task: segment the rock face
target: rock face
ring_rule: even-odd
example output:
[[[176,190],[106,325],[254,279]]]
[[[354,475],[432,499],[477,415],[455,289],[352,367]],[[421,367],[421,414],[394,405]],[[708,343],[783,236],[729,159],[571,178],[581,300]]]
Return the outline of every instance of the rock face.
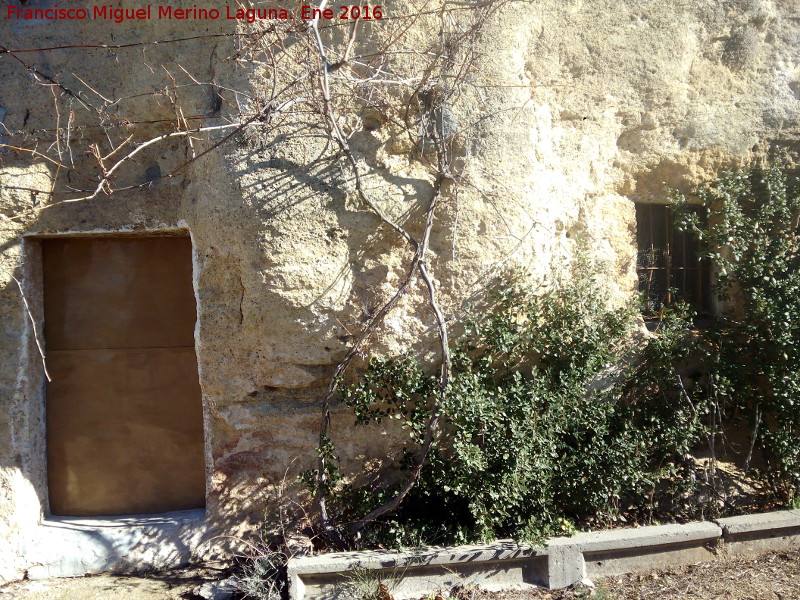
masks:
[[[214,532],[237,533],[258,517],[273,485],[313,465],[321,399],[334,367],[372,314],[394,293],[414,252],[359,196],[353,173],[330,130],[311,21],[230,20],[220,19],[40,20],[0,17],[0,39],[13,53],[0,54],[0,143],[9,144],[0,155],[0,349],[0,582],[21,577],[31,564],[22,543],[47,513],[45,381],[36,341],[43,338],[41,272],[37,236],[186,230],[192,237],[198,318],[195,339],[205,416],[207,520]],[[800,122],[800,17],[795,0],[740,0],[669,3],[647,0],[543,0],[534,4],[510,2],[481,6],[390,2],[382,6],[384,18],[360,22],[350,50],[351,22],[321,19],[320,28],[330,64],[331,101],[368,195],[385,215],[420,237],[425,209],[435,190],[436,136],[445,137],[449,167],[431,237],[428,263],[444,312],[452,316],[503,265],[521,265],[538,278],[569,258],[582,239],[605,267],[608,286],[622,299],[636,288],[634,203],[664,201],[664,186],[690,187],[779,146],[796,151]],[[433,349],[434,322],[419,281],[371,339],[375,352]],[[334,425],[341,457],[358,462],[382,460],[381,443],[393,434],[355,429],[341,416]],[[125,0],[121,8],[142,8]]]

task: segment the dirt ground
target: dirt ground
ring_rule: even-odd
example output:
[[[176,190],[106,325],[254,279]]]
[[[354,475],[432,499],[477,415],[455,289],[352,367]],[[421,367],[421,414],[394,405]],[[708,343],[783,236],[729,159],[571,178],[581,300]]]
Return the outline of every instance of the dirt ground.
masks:
[[[199,569],[195,568],[136,576],[122,576],[102,575],[72,578],[14,582],[0,588],[0,600],[194,600],[200,598],[193,593],[196,588],[206,582],[215,580],[225,576],[221,570],[206,568]]]
[[[537,589],[533,590],[491,593],[474,588],[460,590],[457,594],[459,600],[732,600],[800,600],[800,550],[787,553],[771,553],[755,559],[732,559],[710,563],[703,563],[652,573],[621,576],[594,582],[595,588],[578,587],[566,590]],[[212,569],[194,569],[135,577],[124,577],[103,575],[81,578],[16,582],[0,588],[0,600],[196,600],[200,597],[192,593],[197,586],[218,577],[221,573]]]
[[[608,578],[594,582],[595,588],[578,587],[566,590],[551,590],[539,589],[520,592],[505,592],[493,593],[465,590],[458,594],[460,600],[670,600],[800,600],[800,550],[792,552],[772,553],[753,559],[732,559],[709,563],[703,563],[645,574],[634,574]]]
[[[789,553],[770,554],[754,560],[733,560],[716,563],[705,563],[647,576],[630,576],[608,581],[609,599],[628,600],[670,598],[696,598],[726,600],[787,600],[800,598],[800,550]]]

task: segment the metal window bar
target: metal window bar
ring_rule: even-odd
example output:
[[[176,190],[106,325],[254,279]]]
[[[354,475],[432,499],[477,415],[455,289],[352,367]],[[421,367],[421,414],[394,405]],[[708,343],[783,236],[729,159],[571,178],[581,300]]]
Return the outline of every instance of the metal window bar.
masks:
[[[639,281],[639,290],[645,294],[647,313],[653,313],[680,300],[686,301],[702,315],[711,313],[711,268],[707,260],[699,258],[699,241],[689,232],[676,231],[673,214],[666,205],[636,204],[637,234],[637,273]]]

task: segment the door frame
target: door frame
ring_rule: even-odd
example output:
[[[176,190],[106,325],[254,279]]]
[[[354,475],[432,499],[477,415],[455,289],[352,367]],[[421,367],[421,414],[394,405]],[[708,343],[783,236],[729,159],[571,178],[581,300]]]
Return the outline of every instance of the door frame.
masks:
[[[39,512],[36,521],[42,524],[50,518],[47,460],[46,455],[46,385],[45,368],[47,352],[43,333],[44,329],[42,252],[41,239],[70,237],[189,237],[192,247],[192,282],[197,314],[194,331],[194,347],[197,360],[202,402],[205,488],[205,499],[208,506],[211,477],[210,411],[203,385],[201,361],[202,346],[199,334],[202,308],[198,291],[199,265],[195,241],[188,227],[133,230],[129,229],[93,230],[88,232],[32,233],[21,236],[21,276],[19,284],[24,297],[23,308],[25,312],[22,336],[20,368],[17,380],[18,392],[24,400],[24,406],[19,406],[20,423],[24,424],[18,435],[28,437],[24,446],[29,450],[20,457],[20,469],[35,493],[39,506],[33,506],[28,495],[15,491],[16,501],[22,510],[32,517],[34,511]],[[103,521],[124,520],[126,516],[114,517],[102,517]],[[40,349],[45,353],[44,363]]]

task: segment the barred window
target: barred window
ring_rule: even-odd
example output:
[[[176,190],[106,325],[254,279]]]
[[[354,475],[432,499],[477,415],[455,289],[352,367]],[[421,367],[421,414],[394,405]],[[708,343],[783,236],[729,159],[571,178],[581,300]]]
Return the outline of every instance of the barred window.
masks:
[[[681,299],[694,307],[701,316],[711,314],[712,308],[711,279],[711,266],[708,260],[699,258],[699,240],[690,232],[681,232],[676,229],[672,211],[666,205],[636,204],[637,238],[638,257],[637,262],[637,272],[639,283],[639,291],[643,293],[645,301],[645,314],[651,314]]]

